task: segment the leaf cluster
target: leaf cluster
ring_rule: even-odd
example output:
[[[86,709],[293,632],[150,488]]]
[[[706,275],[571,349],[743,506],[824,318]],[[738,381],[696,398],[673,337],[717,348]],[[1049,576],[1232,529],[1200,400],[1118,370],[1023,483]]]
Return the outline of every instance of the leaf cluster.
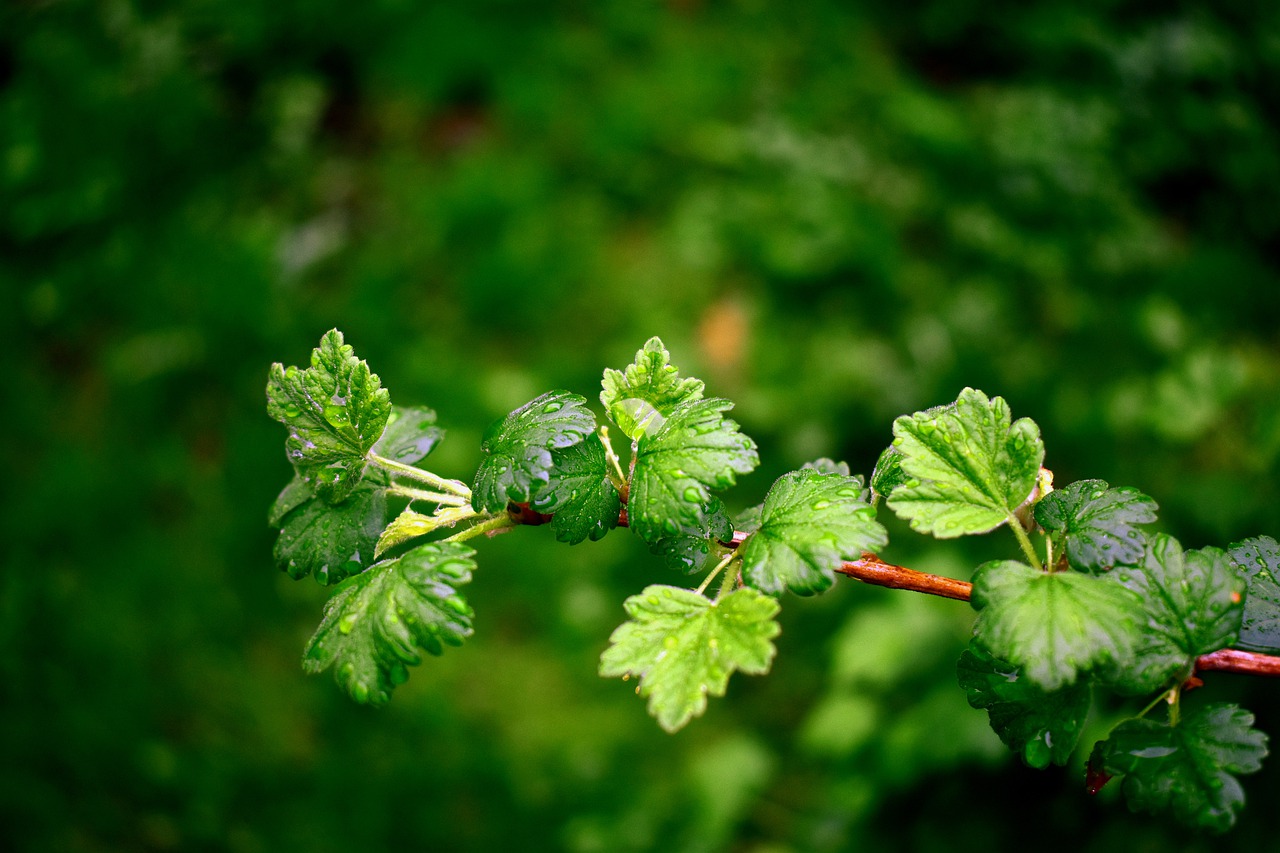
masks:
[[[971,642],[958,663],[959,682],[973,708],[985,710],[997,735],[1033,768],[1070,762],[1098,694],[1147,704],[1093,747],[1091,788],[1118,774],[1133,809],[1169,811],[1184,822],[1216,831],[1230,827],[1244,799],[1236,775],[1256,770],[1267,747],[1247,711],[1220,703],[1182,714],[1181,700],[1200,656],[1237,644],[1260,650],[1280,650],[1280,544],[1265,536],[1221,549],[1185,550],[1173,537],[1148,531],[1159,507],[1143,492],[1092,478],[1054,490],[1037,424],[1013,416],[1006,401],[966,387],[954,402],[900,417],[867,485],[843,463],[822,459],[778,477],[758,505],[731,516],[722,494],[759,465],[756,445],[728,415],[734,404],[705,394],[704,382],[681,375],[658,337],[645,343],[629,366],[604,371],[599,400],[614,429],[630,443],[625,463],[585,397],[561,389],[542,394],[494,422],[485,433],[471,485],[443,478],[419,466],[443,436],[430,409],[392,408],[386,390],[335,330],[324,335],[307,368],[272,366],[268,381],[268,412],[287,427],[286,454],[296,472],[268,516],[280,530],[275,562],[290,575],[338,584],[303,658],[307,671],[329,670],[356,701],[383,705],[414,664],[471,635],[473,614],[461,591],[475,569],[474,553],[462,540],[525,523],[548,523],[557,540],[575,545],[625,525],[672,568],[706,575],[696,590],[656,583],[623,603],[627,620],[614,631],[600,661],[601,676],[638,679],[636,690],[662,728],[674,732],[705,712],[709,696],[724,696],[732,673],[765,674],[775,654],[781,594],[821,594],[851,562],[887,547],[888,533],[875,516],[880,500],[917,531],[944,539],[1009,529],[1025,559],[990,559],[974,571],[971,602],[977,613]],[[1147,718],[1159,704],[1170,709],[1164,722]]]

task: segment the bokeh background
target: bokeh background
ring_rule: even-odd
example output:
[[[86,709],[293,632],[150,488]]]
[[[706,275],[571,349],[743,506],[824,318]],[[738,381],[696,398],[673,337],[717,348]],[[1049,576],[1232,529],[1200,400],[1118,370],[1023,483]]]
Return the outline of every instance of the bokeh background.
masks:
[[[416,670],[385,711],[354,706],[327,678],[302,675],[299,651],[318,619],[326,591],[275,571],[265,510],[288,477],[281,430],[263,411],[267,365],[304,362],[322,332],[338,325],[402,404],[433,405],[450,434],[433,459],[441,474],[470,477],[485,425],[544,389],[561,386],[594,398],[602,366],[623,366],[649,335],[662,335],[680,367],[738,403],[735,416],[760,445],[763,465],[728,496],[738,509],[760,500],[775,475],[822,454],[869,472],[896,415],[952,400],[966,384],[1000,395],[1041,426],[1059,484],[1089,476],[1144,489],[1162,504],[1162,526],[1192,548],[1280,532],[1280,5],[1263,2],[698,2],[565,2],[10,0],[0,10],[0,327],[5,332],[3,573],[0,577],[0,846],[13,851],[299,851],[379,850],[754,851],[1268,848],[1280,786],[1278,761],[1245,781],[1251,808],[1225,842],[1127,812],[1112,788],[1088,799],[1079,766],[1035,773],[1010,758],[954,684],[954,665],[973,617],[967,606],[843,582],[822,599],[785,599],[774,673],[733,679],[728,697],[675,737],[661,733],[627,685],[594,674],[625,595],[672,576],[624,531],[569,549],[534,528],[484,543],[470,597],[478,613],[475,640]],[[1001,537],[931,545],[893,523],[888,559],[965,578],[978,561],[1014,553]],[[1245,702],[1269,731],[1280,732],[1280,684],[1218,674],[1203,694]]]

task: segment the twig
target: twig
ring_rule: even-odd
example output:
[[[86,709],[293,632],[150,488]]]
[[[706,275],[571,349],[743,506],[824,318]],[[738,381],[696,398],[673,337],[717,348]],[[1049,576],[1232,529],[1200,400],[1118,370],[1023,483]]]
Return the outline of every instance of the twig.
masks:
[[[844,563],[837,571],[849,577],[874,585],[923,593],[967,602],[971,596],[972,585],[967,582],[917,571],[885,562],[872,553],[864,553],[859,560]]]
[[[864,553],[860,560],[845,562],[837,571],[849,577],[874,585],[929,594],[962,601],[970,601],[972,585],[963,581],[925,573],[884,562],[873,554]],[[1235,649],[1223,649],[1198,657],[1194,668],[1198,672],[1217,671],[1276,677],[1280,676],[1280,657]]]
[[[848,577],[873,585],[922,593],[960,601],[970,601],[972,592],[972,584],[956,579],[931,574],[888,563],[871,553],[863,553],[860,559],[843,563],[836,571]],[[1199,672],[1216,671],[1280,677],[1280,657],[1235,649],[1223,649],[1197,658],[1195,668]],[[749,535],[736,530],[731,540],[721,544],[736,550]],[[620,523],[625,526],[625,514]]]

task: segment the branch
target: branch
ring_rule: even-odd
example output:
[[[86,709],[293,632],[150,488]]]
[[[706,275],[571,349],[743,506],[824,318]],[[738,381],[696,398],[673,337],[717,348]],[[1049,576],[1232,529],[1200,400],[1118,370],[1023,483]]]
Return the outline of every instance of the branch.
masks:
[[[972,585],[964,581],[922,572],[885,562],[873,553],[864,553],[860,559],[843,563],[836,571],[851,578],[873,585],[922,593],[960,601],[970,601]],[[1234,649],[1223,649],[1197,658],[1195,668],[1197,672],[1217,671],[1280,677],[1280,657]],[[731,540],[722,544],[734,550],[744,542],[748,534],[736,530]],[[625,506],[620,515],[619,526],[628,526]],[[544,523],[539,520],[530,520],[523,523]],[[550,516],[540,516],[548,521]]]
[[[865,553],[861,559],[844,563],[837,571],[849,577],[875,585],[924,593],[967,602],[971,595],[971,584],[959,580],[925,573],[884,562],[873,554]],[[1280,675],[1280,657],[1234,649],[1223,649],[1198,657],[1195,667],[1197,672],[1215,671],[1232,672],[1275,677]],[[735,533],[734,544],[740,540]]]

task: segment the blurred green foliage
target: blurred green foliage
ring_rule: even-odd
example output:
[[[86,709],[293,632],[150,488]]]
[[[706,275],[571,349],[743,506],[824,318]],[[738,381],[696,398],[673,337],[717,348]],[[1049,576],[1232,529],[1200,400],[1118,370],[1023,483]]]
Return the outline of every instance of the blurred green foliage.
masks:
[[[4,404],[5,564],[0,593],[0,843],[10,850],[345,850],[358,848],[748,851],[1045,848],[1208,850],[1210,842],[1084,796],[1079,767],[1036,774],[1013,761],[954,682],[972,613],[962,605],[840,583],[822,599],[784,601],[778,659],[768,679],[744,678],[678,737],[661,733],[626,686],[596,678],[596,664],[625,596],[671,576],[625,531],[569,549],[537,529],[483,543],[471,600],[477,611],[474,641],[420,670],[381,713],[352,705],[328,680],[303,677],[299,652],[319,616],[324,591],[273,572],[266,509],[288,475],[281,431],[262,412],[267,365],[302,361],[323,330],[339,325],[401,403],[435,406],[449,432],[434,466],[447,476],[470,477],[484,426],[547,387],[594,396],[602,366],[622,367],[649,335],[662,334],[682,370],[740,404],[733,415],[759,444],[764,465],[728,497],[737,508],[758,502],[778,473],[825,454],[868,474],[897,414],[952,400],[965,384],[999,395],[1040,424],[1059,484],[1088,476],[1142,489],[1162,504],[1161,525],[1192,548],[1280,531],[1280,87],[1280,7],[1270,3],[862,2],[473,3],[186,0],[18,0],[0,6],[0,323],[12,352]],[[979,560],[1013,555],[1008,542],[927,543],[893,524],[889,558],[963,578]],[[1280,777],[1275,761],[1245,782],[1251,804],[1229,842],[1264,849]],[[1280,685],[1215,675],[1203,701],[1243,700],[1272,734],[1280,731]]]

